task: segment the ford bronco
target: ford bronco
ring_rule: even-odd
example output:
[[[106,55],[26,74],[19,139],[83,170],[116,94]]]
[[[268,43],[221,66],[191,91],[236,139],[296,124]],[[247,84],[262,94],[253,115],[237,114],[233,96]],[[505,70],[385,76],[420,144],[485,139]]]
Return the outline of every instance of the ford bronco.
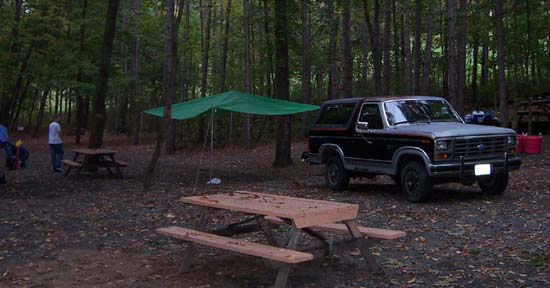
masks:
[[[325,101],[321,106],[309,131],[308,150],[302,157],[311,164],[325,164],[325,180],[328,187],[337,190],[346,189],[351,177],[364,177],[371,178],[377,175],[390,175],[399,186],[410,202],[425,202],[432,192],[432,185],[445,182],[461,182],[466,185],[471,185],[477,181],[482,191],[488,194],[500,194],[505,191],[508,183],[508,172],[520,168],[521,160],[516,153],[516,131],[505,128],[467,124],[463,120],[446,100],[439,97],[418,96],[355,98]]]

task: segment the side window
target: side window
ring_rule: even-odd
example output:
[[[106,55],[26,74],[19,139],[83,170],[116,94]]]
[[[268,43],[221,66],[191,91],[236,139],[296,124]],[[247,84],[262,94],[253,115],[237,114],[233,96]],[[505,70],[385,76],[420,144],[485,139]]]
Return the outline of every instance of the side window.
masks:
[[[364,104],[361,111],[358,122],[367,123],[368,123],[368,128],[371,129],[383,129],[384,127],[382,121],[380,110],[380,108],[378,104]]]
[[[346,126],[354,109],[355,104],[340,104],[338,105],[330,105],[325,107],[322,112],[317,122],[316,126],[326,127],[335,126]]]

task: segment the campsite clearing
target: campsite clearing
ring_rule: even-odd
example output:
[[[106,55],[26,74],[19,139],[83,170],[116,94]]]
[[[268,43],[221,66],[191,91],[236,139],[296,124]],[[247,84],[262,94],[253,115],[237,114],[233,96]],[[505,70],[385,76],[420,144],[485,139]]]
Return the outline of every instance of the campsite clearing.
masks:
[[[113,179],[104,174],[88,177],[67,177],[49,172],[49,153],[43,139],[26,141],[32,156],[27,169],[10,172],[7,190],[0,195],[0,287],[102,287],[270,287],[276,274],[263,266],[261,259],[202,247],[197,248],[198,257],[191,273],[179,274],[177,270],[182,258],[175,251],[184,251],[187,245],[156,234],[156,228],[167,226],[185,226],[197,219],[196,210],[177,201],[183,196],[220,193],[224,190],[246,190],[304,198],[359,204],[358,224],[372,227],[380,227],[408,232],[405,238],[377,243],[372,250],[383,273],[368,273],[359,250],[352,250],[327,258],[298,265],[289,278],[296,287],[346,287],[509,286],[549,287],[550,281],[548,276],[550,256],[550,178],[550,138],[546,137],[544,154],[524,157],[524,166],[511,174],[509,189],[500,198],[482,195],[477,186],[466,187],[450,184],[435,187],[435,196],[426,204],[411,204],[398,194],[399,188],[387,177],[352,182],[349,190],[334,192],[324,187],[320,169],[315,170],[296,160],[306,147],[302,142],[293,144],[294,165],[287,169],[272,169],[273,145],[260,146],[248,152],[240,149],[215,151],[214,175],[222,180],[221,186],[207,186],[208,170],[203,168],[199,178],[199,187],[193,195],[193,188],[200,155],[197,151],[180,152],[175,156],[164,156],[151,193],[141,194],[142,176],[154,145],[136,147],[124,145],[126,138],[109,137],[105,146],[117,149],[121,159],[131,159],[132,164],[125,169],[125,179]],[[219,213],[211,220],[216,223],[230,223],[236,220],[233,213]],[[242,240],[255,241],[262,240],[261,234],[251,234]],[[67,151],[78,147],[68,144]],[[285,226],[280,226],[281,231],[288,231]],[[305,235],[304,241],[313,241]]]

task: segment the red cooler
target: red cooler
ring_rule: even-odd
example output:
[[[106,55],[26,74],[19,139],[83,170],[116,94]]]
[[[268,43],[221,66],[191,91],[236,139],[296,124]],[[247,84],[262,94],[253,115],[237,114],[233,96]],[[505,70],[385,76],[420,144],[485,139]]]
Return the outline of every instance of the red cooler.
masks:
[[[517,136],[517,153],[524,153],[524,144],[523,139],[524,135],[520,134],[518,135]]]
[[[521,136],[520,141],[521,142],[523,142],[523,152],[527,154],[540,154],[542,149],[542,143],[543,137],[541,136]]]

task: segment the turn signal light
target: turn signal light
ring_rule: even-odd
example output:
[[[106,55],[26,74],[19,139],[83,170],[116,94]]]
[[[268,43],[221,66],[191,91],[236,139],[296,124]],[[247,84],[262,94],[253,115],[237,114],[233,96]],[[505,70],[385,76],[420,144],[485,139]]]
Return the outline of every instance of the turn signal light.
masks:
[[[436,156],[436,160],[445,160],[449,158],[449,155],[445,153],[441,154],[437,154]]]
[[[510,155],[512,155],[516,153],[516,149],[514,148],[509,148],[507,153]]]

